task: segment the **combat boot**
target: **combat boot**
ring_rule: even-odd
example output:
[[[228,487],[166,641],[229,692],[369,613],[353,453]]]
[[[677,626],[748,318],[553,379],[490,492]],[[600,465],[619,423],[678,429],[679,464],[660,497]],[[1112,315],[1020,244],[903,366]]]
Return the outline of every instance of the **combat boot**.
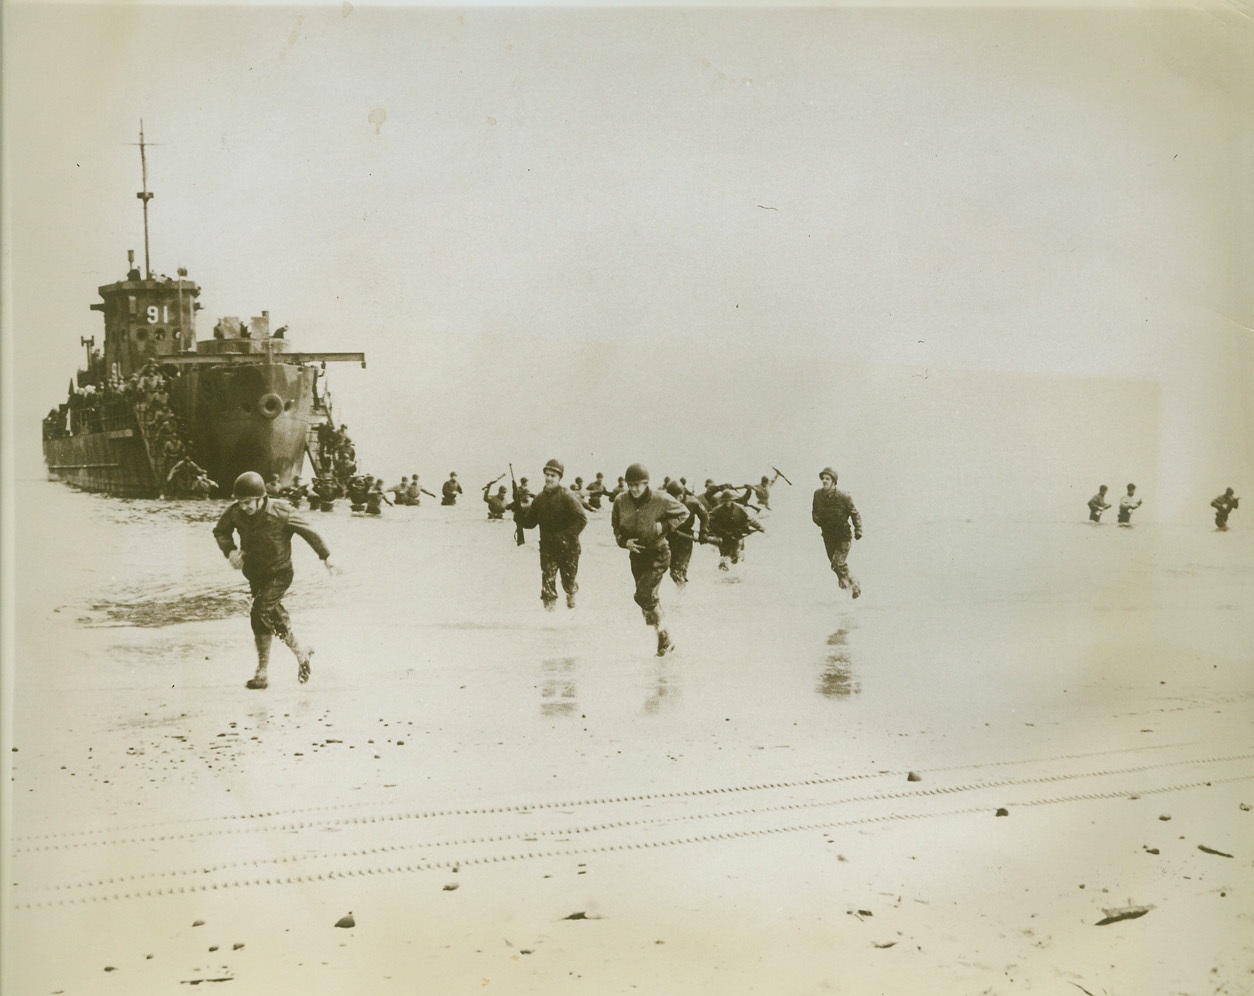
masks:
[[[662,657],[674,650],[675,646],[669,637],[668,631],[664,629],[659,629],[657,635],[657,656]]]
[[[246,684],[246,688],[253,690],[265,690],[268,686],[267,673],[271,644],[271,634],[255,634],[255,643],[258,661],[257,667],[254,676]]]
[[[312,648],[305,647],[296,638],[293,632],[289,629],[281,638],[293,653],[298,663],[298,683],[305,684],[309,679],[311,671],[311,660],[314,652]]]

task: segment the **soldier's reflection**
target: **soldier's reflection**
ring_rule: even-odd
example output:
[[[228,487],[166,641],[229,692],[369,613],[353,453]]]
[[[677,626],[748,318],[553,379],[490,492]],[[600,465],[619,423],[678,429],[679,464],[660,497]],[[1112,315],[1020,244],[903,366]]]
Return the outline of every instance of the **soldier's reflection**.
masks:
[[[541,701],[540,710],[542,715],[547,716],[572,714],[577,711],[576,659],[570,657],[548,659],[542,662],[540,690]]]
[[[823,659],[823,665],[819,677],[818,692],[825,697],[846,697],[860,693],[861,685],[853,674],[853,663],[848,642],[848,630],[841,628],[827,638],[827,651]]]
[[[670,658],[664,658],[658,662],[656,671],[654,675],[653,685],[643,705],[644,712],[648,714],[656,714],[667,702],[672,704],[677,700],[680,689],[679,684],[679,673],[671,663]]]

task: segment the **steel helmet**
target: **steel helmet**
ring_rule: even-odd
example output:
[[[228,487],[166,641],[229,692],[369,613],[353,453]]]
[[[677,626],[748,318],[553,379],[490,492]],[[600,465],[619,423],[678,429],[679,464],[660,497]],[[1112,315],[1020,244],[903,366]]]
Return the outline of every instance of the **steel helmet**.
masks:
[[[564,476],[564,466],[558,459],[550,459],[545,464],[543,470],[546,471],[553,471],[560,477]]]
[[[247,471],[238,476],[233,486],[232,497],[237,499],[265,497],[266,493],[265,484],[260,474],[252,471]]]
[[[627,483],[631,483],[644,482],[649,480],[649,474],[646,468],[640,463],[633,463],[627,468],[624,476]]]

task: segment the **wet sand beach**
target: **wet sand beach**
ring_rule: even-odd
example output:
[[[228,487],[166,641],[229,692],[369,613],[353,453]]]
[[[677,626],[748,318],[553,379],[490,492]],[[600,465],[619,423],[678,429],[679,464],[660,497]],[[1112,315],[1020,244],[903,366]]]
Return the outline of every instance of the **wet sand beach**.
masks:
[[[743,564],[721,576],[712,549],[697,549],[687,590],[661,589],[678,651],[660,660],[632,599],[626,555],[612,544],[606,510],[585,531],[577,609],[542,612],[535,538],[515,548],[509,524],[483,522],[477,505],[388,509],[384,518],[310,514],[346,571],[331,579],[298,540],[290,609],[301,634],[317,646],[312,682],[298,686],[288,653],[276,645],[267,692],[244,690],[252,665],[245,589],[209,536],[220,504],[156,506],[85,495],[40,482],[18,485],[46,511],[16,538],[19,593],[6,917],[12,918],[3,989],[15,993],[170,993],[189,985],[238,993],[1023,993],[1245,993],[1254,985],[1254,722],[1248,618],[1254,608],[1254,544],[1241,530],[1218,535],[1203,524],[1092,528],[1082,522],[880,522],[872,518],[849,560],[866,593],[855,603],[835,586],[803,494],[782,491]]]

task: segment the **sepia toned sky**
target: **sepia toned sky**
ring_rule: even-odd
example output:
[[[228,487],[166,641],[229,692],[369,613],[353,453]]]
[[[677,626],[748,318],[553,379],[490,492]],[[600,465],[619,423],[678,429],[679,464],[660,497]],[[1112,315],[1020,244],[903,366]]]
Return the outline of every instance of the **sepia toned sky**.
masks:
[[[202,287],[201,337],[219,316],[270,313],[302,349],[365,350],[370,366],[333,369],[332,391],[369,470],[393,478],[418,469],[430,488],[452,468],[472,483],[558,455],[583,476],[643,458],[661,472],[752,478],[776,464],[809,489],[820,466],[835,462],[854,492],[925,514],[1013,513],[1066,519],[1102,483],[1139,482],[1151,517],[1192,518],[1195,504],[1254,477],[1248,385],[1254,365],[1254,55],[1250,29],[1229,8],[620,9],[59,6],[16,4],[5,9],[4,104],[7,423],[19,474],[39,476],[38,419],[62,397],[86,335],[100,335],[94,288],[124,275],[126,248],[142,251],[137,134],[142,117],[147,137],[154,271],[186,266]]]

